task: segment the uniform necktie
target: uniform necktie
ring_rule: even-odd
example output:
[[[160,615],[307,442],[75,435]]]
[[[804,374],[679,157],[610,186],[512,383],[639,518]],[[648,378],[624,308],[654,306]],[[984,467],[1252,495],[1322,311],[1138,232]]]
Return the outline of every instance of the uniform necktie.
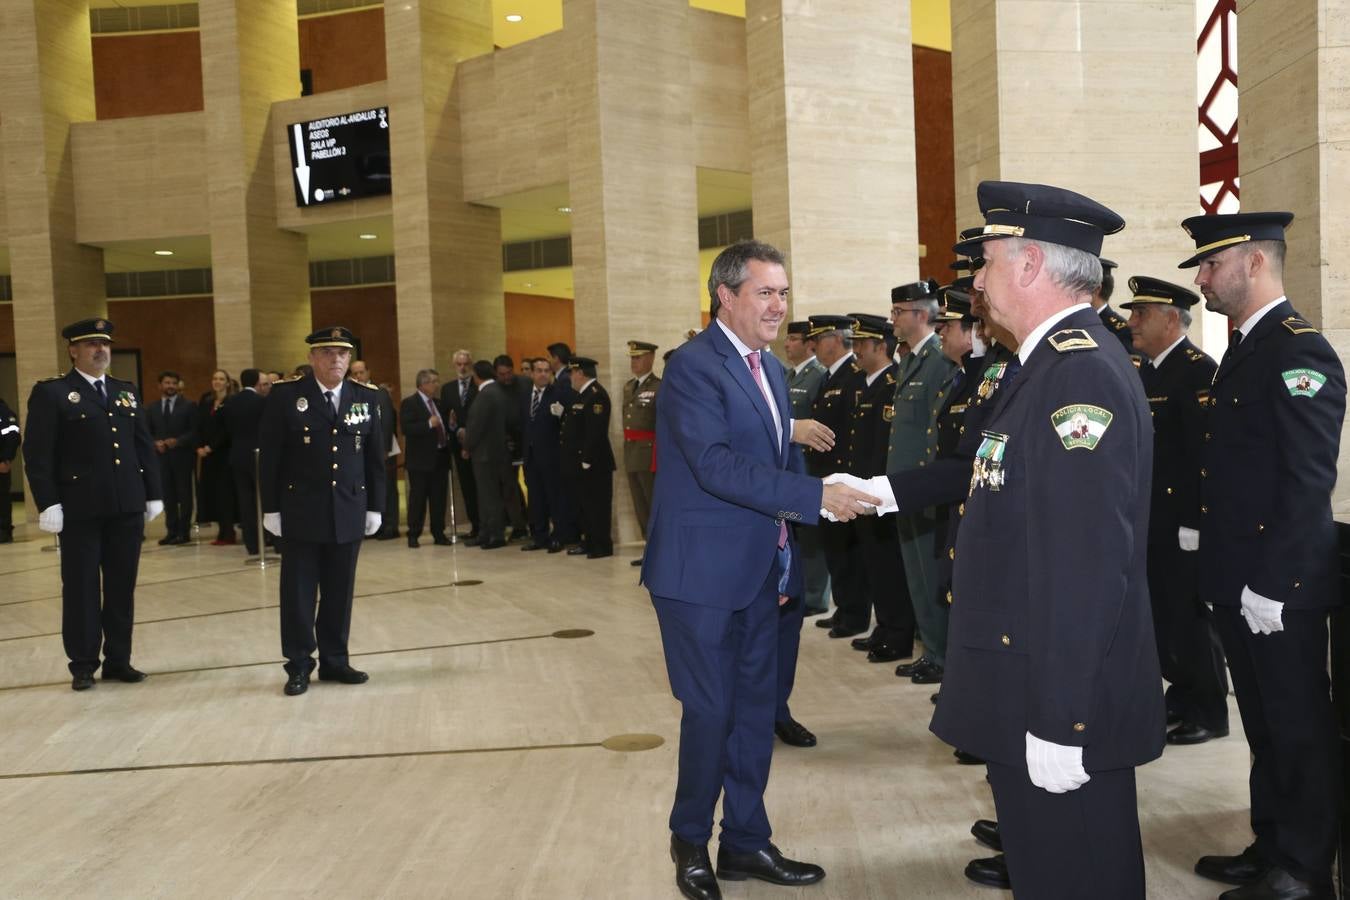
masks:
[[[437,439],[437,449],[445,448],[447,441],[447,436],[443,424],[431,398],[424,395],[424,400],[430,413],[430,417],[434,420],[434,429]]]
[[[107,397],[102,379],[99,379],[94,382],[94,386],[100,405],[106,410],[108,407]]]
[[[1234,328],[1229,335],[1229,343],[1228,348],[1225,352],[1222,360],[1220,361],[1220,365],[1227,361],[1236,351],[1243,338],[1243,333],[1238,329]]]
[[[760,351],[751,351],[746,357],[753,377],[769,405],[771,410],[773,409],[773,401],[769,395],[761,372]],[[782,549],[787,543],[787,528],[784,520],[779,519],[778,548]]]
[[[533,391],[530,409],[530,418],[533,419],[537,412],[541,401],[542,389],[537,387]]]
[[[335,418],[337,417],[337,407],[335,401],[333,391],[325,391],[324,394],[325,399],[330,410],[331,415]]]

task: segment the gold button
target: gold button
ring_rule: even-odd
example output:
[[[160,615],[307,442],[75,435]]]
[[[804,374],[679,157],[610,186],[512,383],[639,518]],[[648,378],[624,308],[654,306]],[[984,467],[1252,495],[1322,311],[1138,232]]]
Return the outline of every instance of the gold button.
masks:
[[[72,480],[78,480],[78,475],[73,475],[72,478]]]
[[[1295,581],[1293,585],[1296,589],[1301,587],[1301,582],[1299,581]]]
[[[1007,646],[1011,646],[1012,641],[1009,635],[1003,634],[1000,639],[1002,644],[1006,647]]]
[[[1211,433],[1207,432],[1204,435],[1204,441],[1208,442],[1211,438]]]
[[[1081,733],[1085,731],[1087,726],[1083,722],[1078,722],[1073,724],[1073,730],[1076,732]]]
[[[964,434],[965,430],[965,426],[961,426],[960,429],[960,433],[963,434]]]
[[[115,442],[113,444],[114,449],[120,449],[120,447],[119,443]]]
[[[332,452],[337,452],[338,449],[336,445],[332,446]]]
[[[925,465],[925,462],[924,461],[920,461],[919,464],[920,468],[921,467]]]
[[[1258,533],[1260,533],[1264,531],[1264,525],[1260,523],[1258,523],[1257,528]]]
[[[334,487],[336,487],[336,481],[332,481],[331,484]]]
[[[1201,508],[1201,512],[1202,514],[1206,514],[1208,513],[1208,509],[1207,505],[1202,505]]]
[[[926,434],[931,435],[932,433],[932,429],[931,427],[927,429]]]
[[[337,463],[333,463],[332,466],[333,469],[337,469],[338,468],[338,464]]]
[[[120,459],[115,458],[114,462],[116,463],[114,464],[120,465]]]
[[[1200,469],[1200,474],[1202,478],[1206,478],[1207,476],[1207,469],[1202,467],[1201,471]]]
[[[306,425],[304,427],[303,425],[303,430],[307,432],[311,429],[308,428],[310,427]]]
[[[1172,495],[1174,492],[1172,487],[1167,487],[1165,491],[1167,495]]]
[[[951,591],[948,591],[946,596],[947,602],[950,606],[953,602],[953,595]]]
[[[1238,399],[1235,395],[1232,399],[1233,406],[1238,404]]]
[[[964,515],[965,507],[963,502],[959,504],[958,511],[958,515]]]
[[[332,433],[335,437],[337,434],[338,433],[336,428],[335,427],[332,431]]]
[[[118,429],[117,428],[116,426],[112,426],[111,429],[112,433],[116,433]]]
[[[954,548],[949,548],[949,558],[950,560],[954,560]]]

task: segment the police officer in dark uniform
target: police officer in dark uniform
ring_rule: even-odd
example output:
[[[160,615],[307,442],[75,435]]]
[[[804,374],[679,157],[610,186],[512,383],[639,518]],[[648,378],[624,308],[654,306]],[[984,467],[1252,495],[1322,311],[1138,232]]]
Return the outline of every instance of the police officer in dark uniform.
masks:
[[[320,681],[363,684],[369,677],[349,664],[348,642],[357,559],[363,538],[380,530],[386,490],[383,442],[378,410],[378,389],[345,379],[356,340],[346,327],[320,328],[306,338],[313,374],[274,385],[265,405],[259,431],[259,487],[266,530],[281,538],[280,624],[282,649],[288,678],[284,691],[290,697],[307,691],[317,648]]]
[[[1148,545],[1148,580],[1162,676],[1171,684],[1165,694],[1169,723],[1175,725],[1166,737],[1169,744],[1185,746],[1228,735],[1227,673],[1210,611],[1200,600],[1198,588],[1201,464],[1206,413],[1216,363],[1185,337],[1198,296],[1184,287],[1146,276],[1134,276],[1128,283],[1134,299],[1121,305],[1129,311],[1135,351],[1142,355],[1139,370],[1150,407],[1154,429],[1154,458]]]
[[[596,379],[597,361],[584,357],[572,357],[570,373],[574,393],[562,422],[561,441],[563,476],[575,485],[584,540],[581,544],[568,550],[568,555],[585,555],[590,559],[604,558],[613,554],[611,531],[613,480],[616,464],[609,438],[611,403],[608,393]]]
[[[1235,330],[1211,385],[1201,460],[1199,560],[1201,600],[1212,605],[1252,758],[1249,782],[1254,843],[1236,856],[1205,856],[1195,866],[1199,875],[1245,886],[1222,894],[1226,900],[1333,897],[1331,868],[1338,840],[1341,767],[1337,720],[1330,698],[1326,660],[1329,612],[1340,604],[1336,534],[1331,504],[1346,397],[1344,369],[1325,336],[1299,315],[1284,294],[1284,230],[1293,217],[1288,212],[1253,212],[1189,218],[1182,225],[1195,241],[1197,252],[1180,266],[1199,268],[1195,279],[1210,310],[1227,316]]]
[[[12,475],[11,468],[21,443],[21,435],[17,416],[1,398],[0,401],[0,544],[13,542],[12,505],[10,499]]]
[[[62,330],[74,366],[68,374],[36,383],[30,395],[23,449],[26,474],[39,515],[40,529],[61,535],[62,631],[74,691],[94,687],[93,672],[99,668],[102,641],[102,677],[136,684],[146,676],[131,666],[134,592],[145,524],[163,511],[159,465],[138,392],[134,384],[107,375],[114,325],[102,318],[75,322]]]
[[[854,395],[863,378],[851,348],[853,319],[837,315],[816,315],[809,317],[811,329],[809,337],[815,342],[817,359],[827,368],[827,375],[812,406],[811,418],[830,429],[838,438],[830,451],[804,450],[807,472],[817,478],[848,469],[848,442],[842,438],[848,433]],[[871,607],[865,592],[856,531],[847,523],[821,521],[819,526],[821,542],[831,581],[831,591],[837,609],[832,616],[817,618],[816,626],[828,628],[831,638],[853,637],[866,631],[871,619]]]
[[[1128,320],[1108,304],[1114,290],[1114,271],[1118,264],[1109,259],[1099,258],[1103,274],[1101,284],[1090,301],[1105,326],[1121,343],[1127,352],[1133,354],[1135,350],[1130,329],[1128,325]]]
[[[1099,282],[1102,238],[1124,227],[1119,215],[1086,197],[1052,186],[984,181],[977,190],[985,231],[956,252],[979,249],[986,261],[975,276],[992,316],[1017,342],[1022,367],[982,425],[955,548],[948,663],[931,729],[941,738],[988,761],[1011,881],[1028,897],[1144,898],[1145,894],[1133,767],[1158,757],[1163,746],[1164,710],[1146,583],[1146,531],[1152,444],[1148,410],[1135,370],[1086,301]]]

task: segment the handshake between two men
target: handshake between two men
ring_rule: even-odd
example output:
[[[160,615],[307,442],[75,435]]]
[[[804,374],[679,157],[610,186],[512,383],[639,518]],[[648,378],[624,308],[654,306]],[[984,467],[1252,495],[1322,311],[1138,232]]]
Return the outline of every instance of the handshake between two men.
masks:
[[[888,481],[883,475],[869,480],[841,473],[830,475],[824,479],[821,504],[821,516],[832,522],[850,521],[860,515],[896,512],[893,495]],[[835,436],[832,430],[818,421],[807,419],[792,421],[792,441],[817,452],[827,452],[834,448]]]

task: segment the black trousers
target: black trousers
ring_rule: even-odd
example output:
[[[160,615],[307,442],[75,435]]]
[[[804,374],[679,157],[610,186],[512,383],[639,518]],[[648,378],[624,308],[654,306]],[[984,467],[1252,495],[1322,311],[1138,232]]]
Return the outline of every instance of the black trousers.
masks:
[[[581,526],[584,531],[584,546],[589,554],[612,553],[613,547],[611,531],[614,471],[593,468],[581,470],[577,478]]]
[[[792,719],[788,702],[795,683],[795,674],[799,652],[801,631],[805,613],[805,597],[793,597],[785,604],[779,607],[778,627],[777,674],[777,688],[775,722],[784,722]]]
[[[818,526],[826,564],[830,574],[831,590],[836,607],[834,623],[837,627],[856,631],[865,630],[871,622],[871,602],[865,589],[862,558],[856,530],[848,522],[834,523],[822,520]],[[883,519],[894,531],[894,522]]]
[[[521,500],[515,468],[509,461],[489,462],[475,461],[474,466],[480,515],[479,526],[480,539],[484,541],[504,539],[508,516],[513,528],[523,533],[525,529],[524,514],[521,508]]]
[[[67,518],[60,536],[62,585],[62,630],[64,647],[72,674],[94,672],[100,665],[100,641],[105,662],[117,667],[130,664],[134,615],[134,592],[144,531],[144,513],[137,512],[120,515],[76,520]]]
[[[310,672],[314,666],[312,655],[318,650],[319,665],[325,669],[348,665],[348,646],[356,565],[361,544],[360,540],[348,543],[316,543],[283,537],[279,542],[282,558],[280,584],[280,623],[282,651],[287,673]]]
[[[248,555],[256,555],[259,551],[259,541],[257,511],[256,480],[254,471],[250,468],[234,466],[232,470],[235,488],[239,523]]]
[[[1166,695],[1167,710],[1187,722],[1218,730],[1227,729],[1229,721],[1227,700],[1228,682],[1223,653],[1213,622],[1213,615],[1199,598],[1197,554],[1181,551],[1174,537],[1169,544],[1149,544],[1147,572],[1158,654],[1163,677],[1170,683]]]
[[[525,478],[529,496],[528,508],[529,530],[535,543],[546,544],[550,542],[550,522],[554,523],[552,540],[561,540],[558,534],[560,475],[557,464],[550,466],[531,458],[525,465]]]
[[[195,457],[175,451],[160,455],[162,488],[164,497],[166,531],[168,537],[186,539],[190,533],[194,501],[194,485]]]
[[[12,532],[12,503],[11,499],[12,479],[12,471],[0,472],[0,537],[9,537]]]
[[[1253,758],[1250,776],[1251,822],[1256,848],[1265,858],[1303,880],[1329,886],[1339,827],[1338,802],[1342,791],[1339,740],[1327,669],[1328,610],[1283,610],[1284,630],[1268,635],[1252,634],[1237,607],[1214,607],[1215,623],[1226,653],[1242,722]]]
[[[1073,791],[1055,795],[1031,784],[1024,761],[1015,765],[987,764],[1010,878],[1016,900],[1144,900],[1145,878],[1133,768],[1090,773],[1090,781]]]
[[[913,651],[916,622],[901,554],[898,533],[889,516],[860,516],[851,523],[856,535],[865,597],[875,611],[878,637],[890,648],[903,651]]]
[[[396,457],[386,457],[386,504],[383,513],[381,528],[378,533],[385,536],[397,537],[399,533],[399,514],[400,504],[398,487],[398,471]]]
[[[433,537],[445,537],[449,470],[449,464],[447,460],[430,471],[407,471],[408,497],[408,514],[407,527],[409,539],[421,535],[428,505],[430,509],[430,530]]]
[[[579,473],[574,469],[561,472],[558,492],[559,504],[559,511],[554,523],[554,538],[564,544],[577,543],[583,539],[584,525],[581,516],[581,485]]]
[[[477,489],[472,461],[461,456],[458,450],[452,446],[452,456],[464,500],[465,512],[471,524],[472,531],[477,534],[480,530],[480,518]]]

